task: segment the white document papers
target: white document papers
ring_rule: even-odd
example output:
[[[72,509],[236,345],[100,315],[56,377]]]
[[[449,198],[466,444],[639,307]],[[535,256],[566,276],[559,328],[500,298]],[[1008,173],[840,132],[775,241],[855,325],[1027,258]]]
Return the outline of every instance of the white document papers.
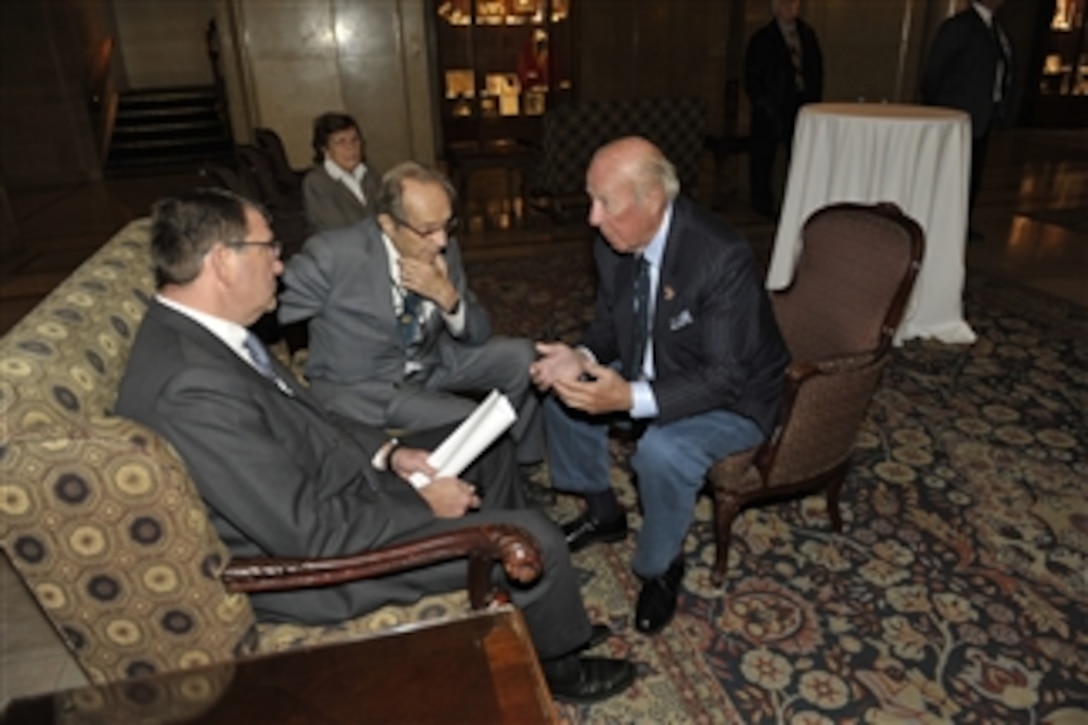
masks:
[[[517,415],[507,397],[497,390],[492,390],[485,400],[429,455],[428,463],[437,470],[437,477],[457,477],[497,438],[516,421]],[[408,480],[418,489],[430,483],[432,479],[417,471]]]

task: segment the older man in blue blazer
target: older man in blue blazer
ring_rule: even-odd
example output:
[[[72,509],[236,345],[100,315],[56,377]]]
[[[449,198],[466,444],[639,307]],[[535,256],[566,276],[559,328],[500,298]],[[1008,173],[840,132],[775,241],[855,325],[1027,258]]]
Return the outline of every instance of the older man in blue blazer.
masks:
[[[545,403],[545,427],[553,486],[584,496],[586,511],[563,527],[572,551],[595,542],[618,541],[627,535],[626,519],[609,482],[608,425],[622,420],[642,431],[631,463],[637,478],[643,522],[631,568],[644,580],[636,608],[635,627],[649,634],[663,629],[674,613],[684,570],[683,544],[707,470],[716,459],[758,445],[776,423],[788,354],[763,287],[761,273],[746,239],[719,218],[681,195],[674,167],[656,146],[641,137],[629,137],[610,143],[595,153],[586,176],[591,205],[589,222],[601,232],[594,249],[599,281],[594,317],[577,348],[560,343],[541,343],[530,373],[538,387],[555,392]]]

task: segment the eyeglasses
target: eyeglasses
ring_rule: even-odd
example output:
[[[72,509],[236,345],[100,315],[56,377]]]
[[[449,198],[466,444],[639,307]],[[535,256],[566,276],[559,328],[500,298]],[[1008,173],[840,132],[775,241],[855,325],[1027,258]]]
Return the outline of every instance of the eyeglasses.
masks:
[[[283,244],[279,239],[274,239],[266,242],[248,241],[235,241],[225,242],[226,246],[235,248],[251,246],[263,247],[271,251],[277,258],[282,254]]]
[[[450,218],[444,225],[427,230],[418,229],[401,218],[391,215],[392,219],[399,225],[408,229],[421,238],[428,238],[442,232],[448,237],[453,236],[459,225],[459,220],[455,217]]]

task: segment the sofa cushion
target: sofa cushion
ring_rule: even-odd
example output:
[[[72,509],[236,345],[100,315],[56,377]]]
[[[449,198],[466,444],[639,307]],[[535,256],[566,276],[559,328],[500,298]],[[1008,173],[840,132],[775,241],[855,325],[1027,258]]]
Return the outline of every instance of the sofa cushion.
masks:
[[[112,408],[131,345],[154,288],[149,259],[148,222],[144,220],[130,223],[54,290],[45,302],[36,307],[0,340],[0,427],[13,430],[30,430],[44,425],[81,426],[90,417],[105,415]]]
[[[253,613],[246,595],[228,594],[219,578],[230,554],[215,532],[188,475],[171,447],[141,425],[114,417],[78,428],[43,428],[0,437],[0,540],[17,570],[91,680],[101,682],[232,659],[255,650],[257,637]]]

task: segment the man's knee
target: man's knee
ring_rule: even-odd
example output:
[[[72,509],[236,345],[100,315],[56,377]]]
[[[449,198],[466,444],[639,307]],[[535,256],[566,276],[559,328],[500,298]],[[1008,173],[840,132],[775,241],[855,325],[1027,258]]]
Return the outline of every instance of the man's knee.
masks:
[[[550,552],[564,552],[568,549],[564,536],[558,526],[540,511],[528,509],[521,509],[508,512],[509,523],[525,529],[536,539],[541,548],[542,555],[546,556]]]

